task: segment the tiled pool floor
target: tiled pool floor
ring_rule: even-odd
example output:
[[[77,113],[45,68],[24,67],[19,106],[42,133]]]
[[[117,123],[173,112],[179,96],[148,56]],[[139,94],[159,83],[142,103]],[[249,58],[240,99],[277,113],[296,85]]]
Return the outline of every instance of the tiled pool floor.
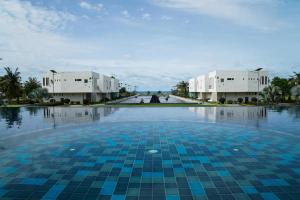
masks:
[[[20,140],[16,137],[13,141],[3,141],[0,157],[0,199],[109,199],[118,200],[151,199],[155,200],[200,199],[285,199],[300,200],[300,141],[299,137],[283,135],[276,133],[262,130],[209,123],[183,122],[146,122],[112,123],[108,122],[66,129],[57,129],[48,133],[32,135],[32,137]]]

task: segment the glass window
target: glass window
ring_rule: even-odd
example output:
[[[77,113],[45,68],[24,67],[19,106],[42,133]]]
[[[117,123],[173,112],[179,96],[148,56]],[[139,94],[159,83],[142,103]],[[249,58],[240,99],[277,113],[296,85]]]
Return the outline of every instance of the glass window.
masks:
[[[88,83],[88,79],[84,79],[84,83]]]
[[[224,78],[221,78],[221,82],[224,82]]]
[[[265,84],[269,83],[268,82],[268,79],[266,75],[265,77]]]

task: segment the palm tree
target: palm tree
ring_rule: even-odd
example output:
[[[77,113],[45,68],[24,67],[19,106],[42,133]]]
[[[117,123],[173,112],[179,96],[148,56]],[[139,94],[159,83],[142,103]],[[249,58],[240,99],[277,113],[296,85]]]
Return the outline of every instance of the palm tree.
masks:
[[[297,85],[295,86],[291,89],[292,96],[297,100],[295,101],[300,102],[300,85]]]
[[[36,89],[35,88],[32,92],[31,91],[28,95],[29,98],[36,101],[41,102],[44,100],[42,99],[46,99],[50,97],[50,96],[47,89],[46,88],[42,88],[40,87]]]
[[[188,84],[189,86],[188,82],[182,81],[180,82],[176,85],[176,88],[179,96],[184,96],[185,98],[188,94]]]
[[[39,81],[35,78],[29,77],[27,81],[25,82],[24,87],[24,91],[27,96],[33,91],[36,89],[41,88],[41,85]]]
[[[294,72],[294,74],[292,77],[291,75],[289,81],[292,86],[299,85],[300,83],[300,73]]]
[[[17,67],[13,72],[9,67],[5,67],[6,74],[3,77],[0,84],[5,95],[8,99],[10,103],[13,98],[17,98],[18,103],[19,102],[19,98],[22,94],[22,89],[20,72],[19,72]]]
[[[274,85],[270,85],[270,86],[264,88],[261,94],[260,94],[264,99],[267,102],[273,102],[271,103],[279,102],[282,97],[282,92],[280,88],[280,87]]]

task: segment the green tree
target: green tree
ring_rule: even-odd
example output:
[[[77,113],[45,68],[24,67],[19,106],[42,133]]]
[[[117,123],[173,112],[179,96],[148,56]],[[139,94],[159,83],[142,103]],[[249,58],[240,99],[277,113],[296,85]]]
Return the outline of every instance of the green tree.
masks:
[[[296,85],[299,85],[300,83],[300,73],[294,72],[294,75],[290,76],[290,77],[289,81],[292,86],[292,87]]]
[[[187,97],[188,95],[188,86],[189,86],[188,82],[182,81],[180,82],[176,85],[177,94],[180,96]]]
[[[5,95],[9,101],[10,103],[12,99],[17,98],[17,101],[19,101],[19,98],[22,94],[21,75],[17,67],[15,71],[12,71],[12,69],[8,67],[4,68],[7,73],[3,76],[0,84]]]
[[[47,89],[46,88],[42,88],[41,87],[37,88],[30,92],[28,95],[29,98],[36,101],[41,102],[44,100],[42,99],[48,99],[50,96]]]
[[[282,92],[280,88],[277,86],[271,85],[269,86],[264,88],[261,94],[260,94],[264,99],[267,102],[277,103],[281,100],[282,96]]]
[[[291,93],[290,94],[291,89],[291,85],[288,79],[284,78],[276,77],[274,77],[271,82],[271,85],[276,86],[277,86],[281,89],[283,98],[288,97],[290,97]]]
[[[297,102],[300,102],[300,85],[298,85],[294,86],[291,90],[291,93],[293,97],[294,97]]]
[[[149,91],[147,91],[147,95],[149,96],[151,92]]]
[[[24,87],[24,91],[26,96],[27,96],[33,91],[36,89],[41,88],[41,85],[39,81],[35,78],[29,77],[27,81],[25,82]]]
[[[120,88],[119,93],[126,93],[127,91],[125,87],[121,87],[123,88]]]

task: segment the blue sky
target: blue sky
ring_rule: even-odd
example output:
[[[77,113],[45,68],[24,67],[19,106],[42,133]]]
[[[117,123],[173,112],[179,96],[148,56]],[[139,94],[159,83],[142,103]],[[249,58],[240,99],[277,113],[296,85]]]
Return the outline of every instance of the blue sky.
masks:
[[[0,0],[0,48],[1,66],[19,67],[24,79],[30,76],[41,77],[42,73],[50,69],[55,69],[59,71],[75,71],[90,70],[109,75],[114,75],[132,85],[137,85],[139,90],[168,90],[179,81],[217,69],[254,69],[259,66],[269,70],[272,76],[278,75],[288,76],[294,71],[300,71],[300,1],[296,0],[143,0],[33,0],[29,1],[13,0]],[[4,73],[2,67],[0,73]]]

